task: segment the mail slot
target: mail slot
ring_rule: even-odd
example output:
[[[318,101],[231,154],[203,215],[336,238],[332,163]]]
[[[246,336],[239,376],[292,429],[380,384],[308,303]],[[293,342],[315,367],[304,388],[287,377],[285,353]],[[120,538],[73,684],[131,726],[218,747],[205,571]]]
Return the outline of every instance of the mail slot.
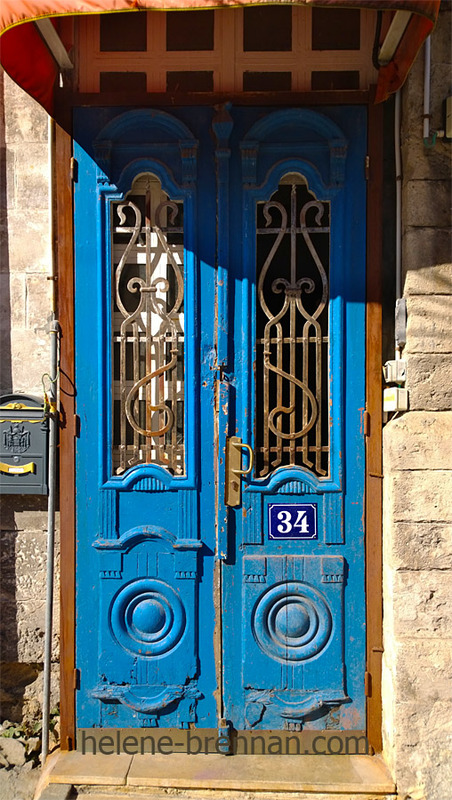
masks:
[[[20,394],[0,396],[0,493],[5,494],[47,494],[48,421],[42,402],[39,398]]]

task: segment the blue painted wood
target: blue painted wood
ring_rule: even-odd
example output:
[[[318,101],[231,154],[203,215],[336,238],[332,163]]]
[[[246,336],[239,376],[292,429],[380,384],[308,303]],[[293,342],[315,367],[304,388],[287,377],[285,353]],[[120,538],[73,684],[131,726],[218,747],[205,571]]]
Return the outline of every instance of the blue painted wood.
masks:
[[[82,423],[77,448],[77,663],[81,676],[77,702],[77,725],[189,727],[190,723],[215,728],[217,717],[215,698],[213,559],[215,545],[213,451],[201,453],[200,417],[206,442],[213,442],[214,416],[211,369],[200,353],[213,348],[215,288],[215,225],[198,225],[198,209],[209,208],[216,192],[209,130],[213,111],[203,108],[194,120],[164,112],[101,110],[85,110],[76,114],[76,157],[79,163],[79,180],[75,187],[76,335],[77,410]],[[111,290],[110,203],[122,199],[136,177],[145,171],[157,175],[170,198],[184,203],[184,284],[186,400],[185,406],[186,476],[172,476],[160,465],[138,465],[119,476],[111,474]],[[200,306],[210,310],[201,325]],[[199,487],[203,485],[203,502],[200,508]]]
[[[269,200],[283,174],[300,172],[318,199],[330,202],[331,224],[329,323],[330,327],[329,366],[331,429],[331,475],[320,479],[302,467],[284,467],[265,478],[247,477],[242,508],[230,510],[236,545],[223,569],[224,693],[224,715],[237,729],[323,729],[333,714],[336,727],[344,729],[365,728],[364,672],[365,668],[364,530],[364,444],[359,419],[364,406],[365,218],[365,185],[363,168],[366,142],[366,109],[356,108],[311,110],[289,109],[273,112],[233,109],[234,127],[231,150],[238,142],[242,165],[231,170],[231,197],[243,199],[231,206],[231,230],[241,230],[241,235],[231,239],[229,282],[234,281],[233,349],[232,362],[237,396],[236,435],[253,445],[254,409],[259,400],[254,391],[255,244],[256,202]],[[268,506],[281,496],[281,503],[316,504],[318,511],[318,538],[314,540],[270,541],[268,533]],[[261,498],[260,525],[251,511],[250,497]],[[243,579],[236,567],[242,562]]]
[[[172,108],[171,113],[156,110],[78,109],[75,121],[80,178],[75,187],[76,337],[77,410],[82,422],[77,446],[77,664],[82,676],[77,702],[77,726],[216,727],[224,717],[237,728],[322,729],[333,714],[338,728],[364,728],[364,587],[363,502],[364,446],[359,418],[364,406],[365,196],[364,171],[366,124],[365,108],[286,109],[274,112],[268,109],[227,107],[215,112],[209,109]],[[264,479],[248,476],[243,480],[242,507],[228,510],[224,504],[224,437],[235,434],[252,445],[256,402],[254,380],[256,293],[255,258],[256,202],[269,199],[283,174],[300,171],[317,197],[331,203],[330,340],[331,476],[320,479],[302,467],[283,467]],[[111,474],[110,203],[123,198],[137,175],[148,171],[156,174],[172,199],[184,201],[187,475],[174,477],[158,465],[139,465],[119,476]],[[317,504],[317,540],[270,540],[268,534],[268,506],[272,503]],[[215,662],[215,607],[222,599],[222,660]],[[221,598],[214,597],[214,559],[221,561]]]

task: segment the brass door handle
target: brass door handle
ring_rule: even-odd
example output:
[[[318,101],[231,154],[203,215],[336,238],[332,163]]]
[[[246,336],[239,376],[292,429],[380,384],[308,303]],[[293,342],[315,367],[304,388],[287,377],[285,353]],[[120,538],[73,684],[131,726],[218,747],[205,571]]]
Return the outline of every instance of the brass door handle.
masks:
[[[225,502],[226,505],[234,507],[239,506],[241,502],[241,476],[249,474],[252,471],[254,462],[254,454],[250,445],[243,443],[238,436],[227,437],[226,444],[226,461]],[[242,469],[242,449],[247,451],[249,455],[249,464],[247,469]]]

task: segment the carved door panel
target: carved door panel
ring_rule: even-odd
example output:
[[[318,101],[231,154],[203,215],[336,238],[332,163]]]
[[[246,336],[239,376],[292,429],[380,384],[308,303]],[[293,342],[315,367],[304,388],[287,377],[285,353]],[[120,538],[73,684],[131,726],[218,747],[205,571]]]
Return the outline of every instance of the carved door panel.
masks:
[[[215,182],[210,141],[211,109],[197,109],[197,132],[179,116],[160,111],[79,110],[76,119],[78,182],[75,187],[76,343],[77,409],[81,421],[77,450],[77,666],[81,673],[77,698],[77,726],[187,728],[193,724],[213,728],[217,725],[215,691],[213,566],[215,542],[214,450],[213,371],[215,272]],[[211,450],[201,458],[200,418],[204,438]],[[202,208],[212,224],[200,225]]]
[[[210,108],[130,111],[79,109],[75,120],[78,181],[75,187],[76,384],[80,434],[77,443],[77,666],[80,671],[77,711],[77,727],[217,727],[223,718],[237,728],[364,727],[363,445],[360,418],[364,405],[364,179],[365,114],[363,109],[275,110],[224,107],[216,111]]]
[[[364,443],[361,418],[364,410],[365,300],[365,113],[363,109],[282,110],[258,115],[246,126],[235,112],[233,136],[240,152],[242,204],[230,210],[241,235],[231,240],[229,285],[235,285],[232,349],[222,385],[220,423],[226,414],[229,424],[223,433],[251,446],[255,465],[248,475],[226,474],[232,482],[241,481],[241,503],[220,508],[220,553],[222,557],[224,716],[238,729],[364,729],[365,611],[364,584]],[[238,468],[249,470],[249,457],[243,448]],[[237,440],[229,439],[232,454],[238,450]]]

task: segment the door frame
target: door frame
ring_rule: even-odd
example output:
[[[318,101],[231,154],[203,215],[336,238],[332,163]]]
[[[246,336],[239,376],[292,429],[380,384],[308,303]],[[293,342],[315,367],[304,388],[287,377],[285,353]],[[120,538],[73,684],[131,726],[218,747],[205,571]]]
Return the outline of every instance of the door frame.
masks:
[[[374,105],[375,90],[369,92],[345,93],[338,92],[314,93],[291,97],[264,93],[222,98],[223,102],[232,100],[236,105],[301,106],[342,105],[355,103],[368,106],[368,164],[362,166],[367,169],[367,267],[366,290],[366,408],[363,416],[366,456],[365,495],[366,605],[366,660],[367,736],[372,749],[378,753],[382,748],[382,711],[381,688],[382,634],[382,404],[381,400],[382,380],[381,371],[382,355],[382,276],[381,253],[383,171],[383,107]],[[75,667],[75,447],[79,424],[75,415],[74,322],[73,182],[77,180],[76,165],[72,158],[72,141],[69,124],[64,129],[56,124],[53,146],[54,151],[53,198],[54,240],[53,245],[57,270],[58,316],[62,332],[60,362],[61,390],[60,441],[60,499],[61,561],[60,686],[61,750],[74,750],[76,729],[75,702],[78,676]],[[149,97],[149,105],[171,106],[171,97]],[[197,95],[196,104],[212,105],[213,97]],[[90,98],[90,105],[103,105],[103,97]],[[114,104],[123,107],[129,104],[118,96]],[[69,119],[70,111],[67,107],[65,118]]]

